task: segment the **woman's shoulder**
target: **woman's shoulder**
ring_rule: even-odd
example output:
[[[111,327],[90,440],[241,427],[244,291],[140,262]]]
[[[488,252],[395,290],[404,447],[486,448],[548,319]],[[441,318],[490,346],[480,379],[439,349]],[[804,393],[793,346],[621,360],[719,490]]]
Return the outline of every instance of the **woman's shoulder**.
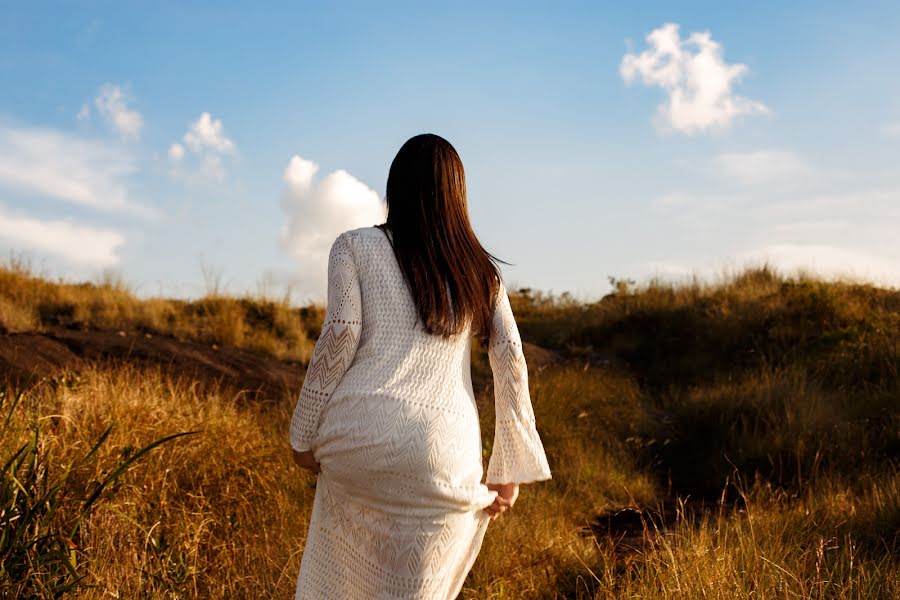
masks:
[[[377,236],[385,237],[378,227],[372,226],[368,227],[362,227],[346,230],[336,236],[331,247],[331,254],[342,253],[350,253],[355,255],[356,251],[364,247],[370,247],[375,239],[376,246],[378,243]]]
[[[367,226],[347,230],[341,233],[338,238],[362,239],[380,236],[384,235],[378,227],[374,226]]]

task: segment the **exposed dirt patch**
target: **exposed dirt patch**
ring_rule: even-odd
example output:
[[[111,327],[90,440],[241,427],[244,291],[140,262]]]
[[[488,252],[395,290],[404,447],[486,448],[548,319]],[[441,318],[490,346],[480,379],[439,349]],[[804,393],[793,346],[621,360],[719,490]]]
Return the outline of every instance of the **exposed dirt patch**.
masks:
[[[197,378],[203,381],[220,383],[232,388],[248,392],[254,397],[277,398],[286,393],[298,394],[306,366],[296,361],[279,360],[263,352],[233,347],[212,345],[166,336],[123,331],[85,330],[56,327],[42,332],[0,333],[0,380],[20,381],[33,372],[38,377],[53,376],[81,369],[91,362],[117,362],[162,367],[173,374]],[[561,361],[559,354],[525,342],[524,349],[530,368],[538,368]]]
[[[593,536],[598,543],[609,545],[617,561],[640,556],[652,545],[659,544],[665,536],[673,533],[678,521],[692,525],[699,525],[703,519],[717,515],[721,518],[743,508],[744,504],[739,498],[729,502],[724,495],[717,501],[694,499],[689,497],[672,499],[664,502],[655,507],[640,507],[632,506],[608,511],[596,516],[594,520],[580,529],[581,536]]]
[[[556,352],[531,343],[522,341],[523,351],[525,355],[528,366],[533,369],[559,363],[563,361],[562,356]]]
[[[280,360],[258,351],[232,347],[222,347],[157,335],[110,331],[75,330],[56,328],[42,333],[17,333],[0,335],[0,380],[21,380],[33,371],[36,376],[51,376],[83,368],[88,362],[99,361],[123,362],[162,366],[171,373],[217,382],[249,392],[254,395],[274,398],[286,393],[299,393],[305,369],[299,362]]]

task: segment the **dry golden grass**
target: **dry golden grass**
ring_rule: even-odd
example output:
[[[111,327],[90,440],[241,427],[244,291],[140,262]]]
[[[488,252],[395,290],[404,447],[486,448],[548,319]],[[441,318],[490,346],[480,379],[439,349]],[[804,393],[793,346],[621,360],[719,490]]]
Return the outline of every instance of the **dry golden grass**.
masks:
[[[562,367],[545,370],[532,375],[537,418],[554,473],[552,481],[522,488],[521,500],[507,520],[493,525],[468,583],[465,598],[479,598],[894,598],[900,594],[900,465],[886,458],[878,440],[896,440],[900,422],[894,417],[882,432],[867,418],[868,431],[854,430],[864,424],[848,423],[849,428],[836,432],[833,426],[846,416],[839,408],[853,403],[851,398],[837,399],[808,382],[801,372],[790,371],[694,390],[692,399],[663,413],[693,424],[694,404],[706,404],[722,413],[713,430],[734,441],[726,452],[757,451],[765,444],[774,455],[783,450],[807,460],[803,452],[816,453],[810,439],[819,435],[834,453],[868,448],[870,471],[851,458],[846,462],[823,459],[791,488],[776,486],[747,474],[749,464],[759,465],[756,454],[729,475],[724,503],[699,504],[679,499],[660,510],[678,513],[665,525],[646,519],[637,544],[597,530],[596,535],[582,535],[597,514],[625,507],[658,507],[667,495],[654,480],[653,461],[662,459],[673,472],[706,468],[694,455],[671,454],[658,424],[659,404],[669,404],[642,394],[631,380],[613,372]],[[733,429],[735,412],[759,423],[742,437]],[[700,441],[708,456],[721,451],[715,437]],[[707,482],[715,473],[685,480]]]
[[[139,371],[126,367],[89,369],[73,379],[44,382],[32,391],[17,411],[13,431],[0,442],[3,457],[28,434],[31,417],[42,414],[44,465],[58,470],[86,452],[109,424],[115,428],[90,469],[81,469],[69,483],[70,503],[63,512],[72,517],[90,482],[99,480],[122,456],[166,434],[191,430],[199,433],[163,444],[141,459],[105,495],[83,526],[79,539],[81,570],[93,587],[80,590],[78,598],[169,598],[257,598],[283,596],[295,577],[314,490],[309,487],[310,480],[291,463],[284,442],[288,424],[287,406],[246,406],[240,395],[169,379],[157,370]]]
[[[490,525],[483,549],[463,591],[464,598],[849,598],[894,597],[900,590],[896,532],[900,517],[900,470],[884,470],[856,480],[822,474],[796,494],[761,483],[740,485],[745,498],[720,512],[680,519],[660,533],[649,522],[638,550],[629,551],[610,537],[585,535],[584,529],[597,513],[626,506],[652,506],[664,493],[626,440],[645,429],[642,401],[632,383],[620,376],[566,367],[552,367],[533,374],[535,405],[554,475],[550,482],[524,486],[515,510]],[[165,443],[137,462],[103,497],[79,533],[79,569],[91,586],[79,589],[78,598],[250,598],[291,597],[314,493],[312,477],[292,466],[286,437],[293,398],[265,404],[249,403],[239,394],[170,378],[158,370],[97,366],[73,378],[46,381],[32,390],[14,414],[12,432],[0,442],[2,457],[28,434],[31,417],[39,416],[47,467],[55,470],[86,451],[109,424],[116,426],[91,469],[79,471],[71,482],[70,517],[80,493],[129,452],[167,434],[193,430],[199,433]],[[484,410],[483,431],[490,431],[490,415]]]
[[[26,266],[15,263],[0,268],[0,329],[14,332],[39,331],[56,326],[161,334],[194,341],[254,349],[276,357],[304,361],[309,360],[323,313],[322,307],[295,308],[285,299],[244,297],[240,298],[213,294],[191,301],[162,298],[140,299],[130,292],[122,282],[113,278],[99,283],[70,283],[62,281],[50,281],[33,275]]]
[[[900,473],[895,472],[858,489],[828,481],[798,499],[759,485],[746,491],[746,505],[734,513],[713,511],[695,516],[688,507],[669,527],[658,528],[648,521],[637,542],[619,543],[616,538],[582,537],[576,533],[577,517],[563,517],[568,505],[542,491],[522,496],[527,504],[514,516],[490,531],[463,596],[474,599],[555,598],[646,598],[650,599],[687,598],[733,599],[738,598],[896,598],[900,593],[900,559],[886,547],[877,548],[877,540],[890,530],[879,530],[879,518],[896,527],[900,496]]]
[[[468,599],[579,598],[900,598],[900,362],[900,292],[855,283],[784,278],[763,267],[713,284],[652,282],[641,288],[622,282],[604,301],[589,305],[528,291],[512,296],[524,339],[559,353],[564,362],[531,370],[532,399],[554,479],[524,487],[514,510],[493,523],[461,596]],[[0,465],[38,429],[41,474],[48,481],[87,451],[110,424],[116,425],[94,460],[72,472],[49,528],[64,532],[97,482],[142,446],[172,433],[198,431],[154,448],[104,492],[75,537],[77,572],[87,577],[74,595],[80,598],[290,598],[299,564],[314,491],[314,479],[291,463],[287,434],[295,396],[256,402],[231,389],[127,364],[96,364],[79,373],[44,381],[29,390],[0,440]],[[0,269],[0,326],[9,330],[39,330],[57,325],[145,331],[256,349],[273,356],[307,359],[322,316],[321,307],[297,309],[279,301],[212,295],[199,301],[138,300],[115,279],[88,285],[47,282],[20,268]],[[627,507],[660,510],[674,518],[648,519],[622,539],[604,530],[599,517]],[[493,432],[492,399],[484,353],[476,350],[474,363],[486,460]],[[50,597],[39,585],[46,573],[36,566],[26,582],[0,578],[0,596]],[[6,471],[3,490],[14,489]]]
[[[615,553],[610,540],[598,545],[602,566],[594,571],[594,598],[896,598],[900,592],[900,561],[885,548],[878,549],[871,537],[888,533],[877,529],[878,518],[896,526],[900,479],[900,473],[895,472],[854,489],[827,480],[798,499],[762,486],[752,486],[745,495],[746,504],[736,515],[706,513],[698,524],[692,524],[690,519],[681,520],[660,535],[650,526],[644,534],[645,543],[640,553],[618,562],[609,558]]]

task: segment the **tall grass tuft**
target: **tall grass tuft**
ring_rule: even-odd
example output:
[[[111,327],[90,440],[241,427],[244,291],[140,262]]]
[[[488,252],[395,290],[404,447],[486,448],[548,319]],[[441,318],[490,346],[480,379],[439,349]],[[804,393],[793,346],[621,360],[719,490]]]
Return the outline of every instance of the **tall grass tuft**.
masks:
[[[81,526],[97,504],[103,499],[103,493],[139,459],[159,445],[194,432],[185,432],[168,435],[138,449],[130,449],[98,480],[87,486],[73,485],[70,476],[74,473],[90,468],[99,451],[111,434],[114,426],[107,427],[88,451],[61,467],[50,462],[42,426],[45,418],[33,417],[25,443],[0,454],[3,472],[0,482],[0,597],[59,596],[83,583],[87,576],[78,570],[83,549],[78,543]],[[0,411],[4,412],[0,440],[8,436],[13,417],[28,392],[29,380],[14,390],[0,386]]]

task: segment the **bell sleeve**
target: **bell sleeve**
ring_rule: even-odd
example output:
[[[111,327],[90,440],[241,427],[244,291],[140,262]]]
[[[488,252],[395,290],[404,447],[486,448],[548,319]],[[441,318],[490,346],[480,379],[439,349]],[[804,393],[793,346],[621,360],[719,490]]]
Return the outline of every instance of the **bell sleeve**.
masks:
[[[352,361],[358,345],[362,328],[360,288],[349,235],[345,232],[335,240],[330,251],[328,265],[328,285],[325,320],[313,351],[293,414],[290,429],[290,442],[293,449],[299,451],[309,451],[317,432],[321,412]]]
[[[529,392],[527,368],[520,337],[505,287],[501,280],[494,312],[488,351],[489,362],[493,373],[495,408],[495,427],[493,447],[487,470],[486,483],[525,483],[550,479],[551,474],[541,439],[536,429],[534,414]]]

